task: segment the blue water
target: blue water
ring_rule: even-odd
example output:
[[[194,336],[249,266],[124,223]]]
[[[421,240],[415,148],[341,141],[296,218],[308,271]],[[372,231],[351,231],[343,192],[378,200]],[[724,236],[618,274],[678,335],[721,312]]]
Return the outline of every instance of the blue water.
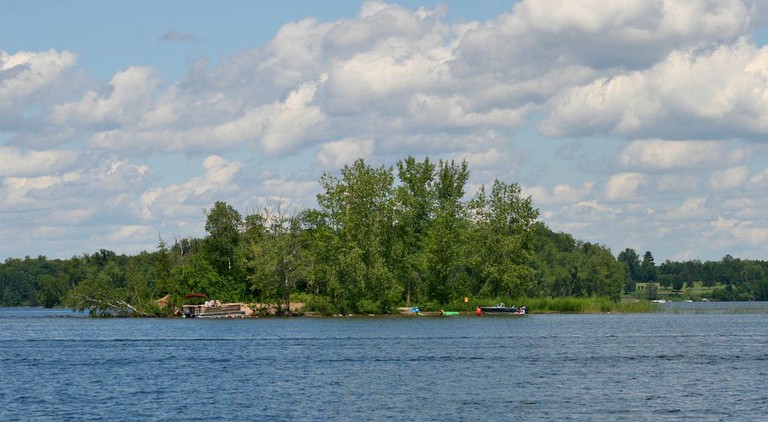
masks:
[[[452,317],[202,320],[168,319],[94,319],[78,317],[66,310],[0,308],[0,420],[283,420],[287,421],[434,420],[498,421],[521,417],[531,420],[763,420],[768,413],[768,308],[762,305],[683,304],[669,307],[663,313],[623,315],[531,315],[524,317]]]

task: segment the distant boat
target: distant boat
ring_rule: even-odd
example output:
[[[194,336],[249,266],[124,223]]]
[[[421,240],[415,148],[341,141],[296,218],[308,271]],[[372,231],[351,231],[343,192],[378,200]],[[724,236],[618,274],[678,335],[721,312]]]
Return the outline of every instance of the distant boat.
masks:
[[[456,311],[448,311],[440,310],[439,312],[441,316],[456,316],[460,315],[460,313]]]
[[[242,303],[234,303],[222,304],[217,300],[208,300],[207,295],[200,293],[186,294],[187,299],[206,299],[204,304],[187,304],[183,305],[182,317],[187,318],[241,318],[245,316],[246,312]]]
[[[527,309],[525,305],[519,308],[515,306],[508,307],[503,304],[505,303],[500,303],[496,305],[488,307],[482,307],[478,306],[476,309],[476,315],[481,316],[484,314],[499,315],[523,315],[527,314]]]

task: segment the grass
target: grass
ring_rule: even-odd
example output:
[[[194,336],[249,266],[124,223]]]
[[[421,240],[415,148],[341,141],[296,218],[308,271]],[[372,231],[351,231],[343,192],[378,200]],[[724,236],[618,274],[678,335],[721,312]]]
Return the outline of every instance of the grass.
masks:
[[[534,313],[629,313],[652,312],[658,310],[656,305],[648,301],[634,301],[628,302],[622,301],[618,302],[604,297],[598,297],[580,298],[569,297],[565,298],[539,298],[529,299],[526,304],[529,310]]]
[[[557,298],[543,297],[539,298],[504,298],[463,301],[457,301],[441,306],[434,304],[425,304],[418,308],[428,311],[435,311],[440,309],[473,313],[476,306],[492,306],[501,302],[509,306],[521,306],[525,305],[530,313],[540,314],[545,313],[639,313],[654,312],[658,310],[658,306],[646,300],[615,301],[605,297],[599,297],[579,298],[575,297]]]
[[[675,301],[689,300],[700,301],[704,298],[711,298],[713,289],[712,287],[704,287],[701,281],[696,281],[691,289],[685,287],[680,291],[675,291],[670,288],[663,288],[657,284],[657,297],[660,299]],[[636,291],[624,296],[625,300],[629,298],[635,298],[646,299],[646,290],[645,290],[647,283],[637,283],[637,289]]]

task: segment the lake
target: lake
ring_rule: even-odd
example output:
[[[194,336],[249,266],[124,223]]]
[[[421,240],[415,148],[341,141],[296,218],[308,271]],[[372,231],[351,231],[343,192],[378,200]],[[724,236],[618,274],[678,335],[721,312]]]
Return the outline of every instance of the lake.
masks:
[[[523,317],[401,317],[208,320],[182,319],[95,319],[79,317],[67,310],[0,308],[0,420],[233,420],[322,421],[330,420],[495,421],[523,418],[529,420],[761,420],[768,414],[768,304],[683,303],[663,305],[665,311],[651,314],[531,315]]]

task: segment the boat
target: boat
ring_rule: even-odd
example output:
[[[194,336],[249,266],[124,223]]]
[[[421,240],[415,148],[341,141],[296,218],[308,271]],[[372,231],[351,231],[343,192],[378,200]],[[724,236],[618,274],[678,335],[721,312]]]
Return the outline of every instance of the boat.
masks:
[[[500,303],[494,306],[485,307],[477,306],[476,311],[476,315],[481,316],[485,314],[498,315],[523,315],[527,314],[527,310],[526,306],[519,307],[513,306],[509,307],[504,305],[504,303]]]
[[[241,303],[213,304],[204,305],[183,305],[183,318],[242,318],[247,314]]]
[[[205,299],[205,304],[187,304],[183,305],[182,317],[186,318],[242,318],[247,314],[242,303],[227,303],[223,304],[216,300],[208,300],[207,295],[200,293],[193,293],[186,295],[186,299],[194,299],[198,300]]]
[[[455,311],[448,311],[440,310],[439,313],[442,316],[459,316],[460,314],[459,312]]]

